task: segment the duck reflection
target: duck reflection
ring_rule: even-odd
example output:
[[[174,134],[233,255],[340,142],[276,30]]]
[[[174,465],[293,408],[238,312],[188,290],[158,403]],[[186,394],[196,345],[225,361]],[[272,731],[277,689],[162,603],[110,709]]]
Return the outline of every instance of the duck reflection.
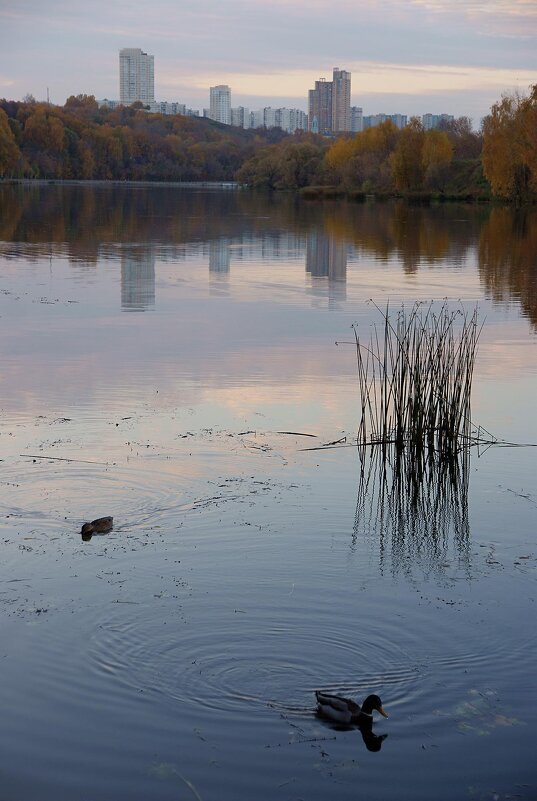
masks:
[[[373,711],[377,711],[386,719],[388,715],[383,708],[381,699],[376,695],[369,695],[361,706],[354,701],[344,697],[323,692],[318,690],[315,694],[317,702],[317,714],[323,720],[339,730],[345,730],[353,728],[358,728],[362,736],[363,741],[367,749],[374,752],[380,751],[383,741],[387,738],[387,734],[376,735],[373,731]]]

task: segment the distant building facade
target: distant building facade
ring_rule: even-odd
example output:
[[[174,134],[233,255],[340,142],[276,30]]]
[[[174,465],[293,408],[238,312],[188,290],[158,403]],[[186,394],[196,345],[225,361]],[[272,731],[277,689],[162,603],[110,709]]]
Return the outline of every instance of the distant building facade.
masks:
[[[332,82],[321,79],[315,82],[315,89],[309,90],[308,101],[308,113],[309,127],[311,132],[327,136],[332,135]]]
[[[291,134],[298,130],[308,130],[308,117],[303,110],[295,108],[285,108],[287,107],[278,108],[266,107],[259,110],[250,112],[249,117],[249,126],[244,127],[257,128],[280,128],[284,131]]]
[[[353,106],[350,110],[350,128],[351,132],[356,133],[363,131],[363,111],[362,107]]]
[[[328,81],[321,79],[315,82],[315,89],[309,90],[308,99],[308,110],[309,130],[314,133],[329,136],[351,130],[351,108],[350,104],[351,92],[351,73],[336,67],[333,70],[333,81]]]
[[[154,104],[154,55],[149,55],[138,48],[125,48],[120,50],[119,55],[120,79],[120,104],[129,105],[136,102],[140,102],[146,105]]]
[[[244,107],[240,106],[239,107],[231,109],[231,125],[245,129],[250,128],[250,113],[248,109]]]
[[[332,132],[335,134],[350,131],[351,129],[350,101],[351,97],[351,73],[347,71],[333,68],[332,95]]]
[[[219,85],[214,87],[210,87],[210,100],[209,117],[213,120],[227,125],[231,125],[231,91],[229,86],[225,85]]]
[[[407,115],[397,114],[393,114],[389,115],[381,113],[382,114],[363,116],[363,130],[367,130],[369,128],[375,127],[389,120],[399,129],[404,128],[407,124]]]
[[[455,116],[443,113],[437,115],[428,113],[422,116],[422,125],[425,130],[429,130],[437,128],[444,122],[452,122]]]
[[[308,118],[306,113],[300,109],[283,107],[277,110],[276,118],[277,126],[287,133],[293,134],[295,131],[300,130],[306,131],[308,128]]]

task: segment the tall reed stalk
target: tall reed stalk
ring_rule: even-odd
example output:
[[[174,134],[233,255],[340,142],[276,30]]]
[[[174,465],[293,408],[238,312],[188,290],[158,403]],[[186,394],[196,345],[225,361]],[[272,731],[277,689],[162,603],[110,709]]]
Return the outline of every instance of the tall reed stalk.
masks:
[[[472,378],[480,330],[477,307],[470,314],[461,308],[451,310],[446,301],[436,308],[433,302],[426,304],[416,302],[409,310],[403,306],[392,316],[388,304],[384,312],[376,306],[383,318],[382,326],[375,326],[367,343],[362,342],[354,325],[361,410],[358,431],[358,444],[395,445],[396,449],[409,448],[417,455],[435,451],[448,456],[453,455],[469,442],[471,422],[470,409]]]

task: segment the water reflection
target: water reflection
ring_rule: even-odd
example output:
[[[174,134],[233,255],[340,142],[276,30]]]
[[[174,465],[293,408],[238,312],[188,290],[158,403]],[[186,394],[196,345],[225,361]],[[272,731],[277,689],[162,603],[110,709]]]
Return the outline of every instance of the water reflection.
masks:
[[[520,303],[525,315],[537,326],[537,216],[534,209],[512,209],[505,207],[492,209],[490,216],[482,227],[479,242],[479,270],[481,278],[488,294],[496,302],[507,302],[514,298]]]
[[[537,327],[537,210],[451,204],[435,206],[414,206],[401,202],[351,204],[343,202],[307,203],[292,197],[272,197],[246,192],[182,191],[172,187],[21,185],[0,186],[0,252],[7,258],[23,255],[30,259],[59,254],[76,263],[96,264],[100,258],[118,258],[118,244],[126,275],[123,309],[144,310],[154,303],[151,284],[155,261],[184,260],[186,248],[208,252],[210,273],[229,275],[234,261],[302,259],[313,286],[318,279],[329,281],[330,291],[343,299],[349,264],[367,259],[400,263],[403,274],[412,275],[423,268],[438,265],[458,270],[477,257],[480,279],[488,294],[499,303],[515,299]]]
[[[155,252],[154,247],[131,247],[123,246],[121,250],[121,308],[125,311],[144,311],[155,306]]]
[[[380,570],[404,575],[411,580],[432,574],[441,577],[447,575],[454,559],[458,570],[470,575],[471,557],[468,509],[469,449],[465,448],[454,458],[444,458],[439,455],[429,455],[418,461],[409,453],[389,447],[360,448],[360,472],[354,528],[354,538],[366,534],[378,542]]]
[[[209,247],[209,269],[210,273],[226,274],[230,272],[231,253],[229,239],[219,239],[221,240],[211,241]]]

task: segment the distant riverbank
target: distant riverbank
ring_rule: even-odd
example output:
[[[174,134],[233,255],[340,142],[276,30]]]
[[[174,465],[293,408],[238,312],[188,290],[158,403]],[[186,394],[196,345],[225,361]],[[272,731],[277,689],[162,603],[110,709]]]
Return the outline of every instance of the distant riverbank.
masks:
[[[137,180],[91,179],[84,180],[80,179],[32,179],[25,178],[21,179],[5,179],[1,182],[7,184],[13,184],[29,186],[38,185],[93,186],[112,186],[110,185],[139,187],[150,186],[185,188],[214,189],[219,189],[234,190],[243,188],[243,185],[237,182],[229,181],[184,181],[186,182],[172,181]]]

